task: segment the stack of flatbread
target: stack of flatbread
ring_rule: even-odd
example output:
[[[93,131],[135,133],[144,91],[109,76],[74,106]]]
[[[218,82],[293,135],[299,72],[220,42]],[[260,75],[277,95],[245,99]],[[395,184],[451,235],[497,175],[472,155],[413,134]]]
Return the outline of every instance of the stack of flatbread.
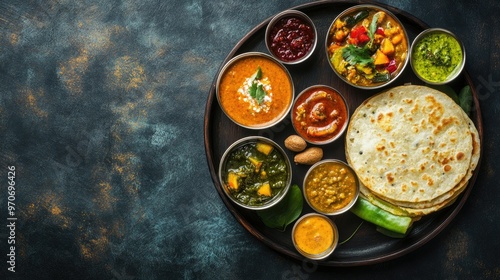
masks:
[[[428,87],[409,85],[393,88],[373,96],[361,104],[352,115],[346,136],[346,159],[357,174],[362,184],[361,193],[372,202],[396,214],[418,217],[437,211],[453,203],[466,187],[479,161],[480,153],[480,140],[477,130],[472,121],[458,105],[444,93]]]

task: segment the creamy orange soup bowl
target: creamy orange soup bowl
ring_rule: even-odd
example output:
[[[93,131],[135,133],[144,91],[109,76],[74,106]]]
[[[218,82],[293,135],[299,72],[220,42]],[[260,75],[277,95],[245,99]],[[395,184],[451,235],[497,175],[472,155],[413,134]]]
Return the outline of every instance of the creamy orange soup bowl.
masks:
[[[240,126],[250,129],[261,129],[268,128],[278,123],[284,119],[290,111],[294,95],[294,88],[291,76],[287,69],[279,62],[274,58],[269,55],[258,52],[251,52],[241,54],[231,59],[223,68],[218,76],[216,93],[219,104],[227,117]]]

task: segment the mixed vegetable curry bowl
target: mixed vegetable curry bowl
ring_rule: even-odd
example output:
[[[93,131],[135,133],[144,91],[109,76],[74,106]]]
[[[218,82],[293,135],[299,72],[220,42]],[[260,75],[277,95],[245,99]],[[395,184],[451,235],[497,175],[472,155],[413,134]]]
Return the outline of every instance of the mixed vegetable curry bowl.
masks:
[[[327,34],[326,43],[326,50],[329,63],[334,72],[343,80],[354,87],[365,89],[375,89],[387,85],[392,82],[401,74],[408,63],[409,43],[408,36],[401,22],[389,11],[373,5],[357,5],[346,10],[337,16],[331,25]]]

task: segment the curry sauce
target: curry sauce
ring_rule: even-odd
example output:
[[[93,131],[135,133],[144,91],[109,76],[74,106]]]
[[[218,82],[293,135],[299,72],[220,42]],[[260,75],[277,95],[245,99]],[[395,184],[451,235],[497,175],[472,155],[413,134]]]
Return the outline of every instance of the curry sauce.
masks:
[[[241,125],[249,127],[262,127],[272,123],[286,115],[293,99],[293,85],[290,77],[287,71],[278,63],[265,56],[257,55],[248,55],[236,60],[229,65],[220,78],[219,89],[219,99],[221,106],[224,111],[232,120]],[[257,78],[255,73],[259,73],[259,77]]]

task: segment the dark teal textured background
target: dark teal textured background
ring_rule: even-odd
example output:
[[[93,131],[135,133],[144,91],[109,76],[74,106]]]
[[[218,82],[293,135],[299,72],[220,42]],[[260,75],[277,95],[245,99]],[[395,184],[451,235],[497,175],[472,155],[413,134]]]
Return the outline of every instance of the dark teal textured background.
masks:
[[[364,278],[377,279],[500,279],[500,268],[497,253],[500,248],[498,202],[500,198],[498,165],[500,156],[498,124],[500,108],[500,3],[496,0],[481,1],[481,5],[471,1],[381,1],[412,14],[432,26],[446,28],[463,38],[467,52],[467,68],[478,91],[484,122],[484,154],[478,179],[467,202],[452,223],[432,241],[400,259],[364,268],[319,268],[291,260],[267,247],[247,232],[229,213],[216,192],[206,163],[203,135],[204,110],[209,90],[219,67],[236,43],[255,26],[280,11],[309,1],[153,1],[31,0],[19,2],[7,0],[0,4],[0,279],[360,279]],[[16,166],[16,240],[17,256],[15,273],[7,272],[7,168],[10,164]]]

